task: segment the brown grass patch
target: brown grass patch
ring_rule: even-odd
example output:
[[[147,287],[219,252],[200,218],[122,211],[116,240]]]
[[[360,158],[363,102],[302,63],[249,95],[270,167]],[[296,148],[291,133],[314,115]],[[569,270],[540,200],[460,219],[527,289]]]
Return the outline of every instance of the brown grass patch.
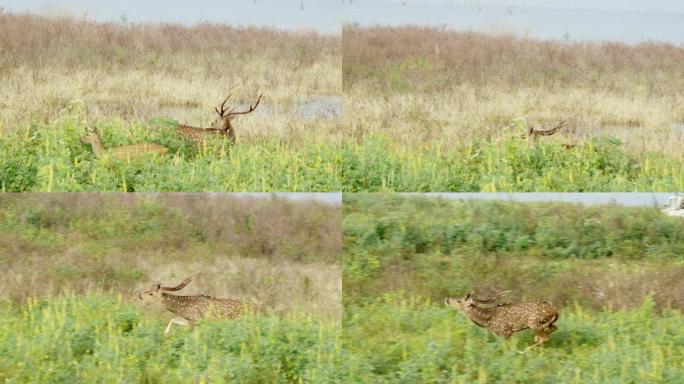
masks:
[[[340,266],[341,238],[341,207],[312,201],[293,201],[283,198],[260,198],[221,194],[6,194],[0,198],[0,260],[4,266],[0,274],[0,298],[21,301],[29,297],[59,294],[66,290],[81,293],[96,291],[121,294],[132,300],[136,290],[147,288],[157,280],[171,284],[198,270],[204,275],[187,292],[241,299],[258,304],[268,312],[281,313],[300,311],[337,317],[341,315],[341,277]]]

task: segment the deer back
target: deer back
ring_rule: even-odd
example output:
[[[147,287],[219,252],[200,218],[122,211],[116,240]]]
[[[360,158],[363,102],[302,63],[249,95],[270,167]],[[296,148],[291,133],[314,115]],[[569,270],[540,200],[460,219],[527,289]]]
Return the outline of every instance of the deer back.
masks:
[[[227,299],[220,299],[204,295],[180,296],[163,293],[162,297],[164,304],[169,311],[189,321],[196,321],[202,318],[209,316],[222,319],[230,319],[239,317],[242,313],[243,309],[243,305],[240,301]]]
[[[218,128],[202,128],[185,125],[179,125],[177,128],[177,132],[186,139],[194,141],[202,141],[205,137],[218,136],[223,136],[227,137],[233,142],[235,138],[233,130],[230,127],[226,129]]]
[[[527,301],[526,302],[499,304],[498,306],[488,309],[491,313],[491,317],[489,321],[489,327],[493,329],[501,329],[506,328],[512,331],[516,331],[528,328],[536,328],[544,324],[552,323],[558,315],[557,309],[547,302],[541,301]]]

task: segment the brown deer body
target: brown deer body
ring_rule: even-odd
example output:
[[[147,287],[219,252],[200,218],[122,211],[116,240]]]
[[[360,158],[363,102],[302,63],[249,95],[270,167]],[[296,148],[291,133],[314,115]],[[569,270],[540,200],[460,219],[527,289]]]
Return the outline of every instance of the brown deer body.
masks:
[[[465,315],[478,326],[488,329],[498,336],[508,339],[513,333],[527,329],[531,329],[535,334],[535,344],[527,347],[522,353],[549,340],[550,336],[557,328],[554,323],[559,318],[559,312],[555,307],[545,301],[528,301],[516,303],[499,304],[495,307],[479,307],[475,303],[484,304],[492,303],[511,291],[504,291],[488,299],[479,299],[472,296],[470,292],[465,296],[457,299],[451,298],[445,298],[445,304],[457,310]]]
[[[548,129],[540,129],[533,127],[529,127],[525,133],[520,137],[528,141],[528,144],[531,146],[535,144],[539,137],[544,136],[551,136],[557,133],[560,129],[564,127],[567,122],[572,118],[570,117],[559,123],[553,127]],[[567,149],[575,147],[575,145],[571,144],[562,144]]]
[[[127,160],[148,155],[162,155],[168,152],[168,148],[156,143],[143,143],[116,147],[105,149],[102,144],[99,136],[95,130],[87,127],[86,131],[86,135],[81,138],[81,141],[88,144],[91,144],[95,157],[100,158],[108,154],[109,154],[113,157],[123,160]]]
[[[210,296],[203,295],[181,296],[166,293],[166,291],[177,291],[182,289],[192,280],[200,274],[197,272],[192,275],[175,287],[162,287],[161,283],[157,283],[154,289],[144,292],[138,294],[140,300],[151,298],[155,298],[159,300],[163,303],[167,310],[178,316],[178,317],[171,319],[166,328],[164,333],[168,334],[173,324],[185,325],[189,325],[193,326],[200,319],[208,317],[220,319],[234,319],[240,317],[244,310],[244,306],[242,302],[237,300],[215,298]]]
[[[251,105],[247,111],[238,112],[234,112],[235,107],[226,109],[225,104],[231,96],[230,94],[219,107],[215,108],[215,110],[220,116],[213,122],[212,127],[206,128],[196,127],[185,125],[179,125],[177,128],[178,133],[185,138],[194,141],[202,141],[205,137],[216,136],[222,136],[227,138],[230,142],[235,143],[236,139],[235,132],[231,122],[235,115],[247,114],[253,112],[258,106],[261,99],[261,94],[257,99],[254,105]]]

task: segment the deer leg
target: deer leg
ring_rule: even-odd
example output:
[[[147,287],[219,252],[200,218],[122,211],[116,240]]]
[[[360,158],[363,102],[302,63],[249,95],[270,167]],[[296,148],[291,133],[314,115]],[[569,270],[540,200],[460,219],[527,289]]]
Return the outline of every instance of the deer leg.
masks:
[[[165,335],[169,333],[173,324],[186,325],[191,325],[191,323],[183,318],[179,317],[178,317],[171,319],[166,328],[164,333]]]
[[[522,351],[518,351],[518,353],[523,354],[524,354],[529,350],[534,347],[542,344],[549,340],[549,338],[548,333],[547,335],[543,329],[541,330],[535,330],[535,338],[534,336],[535,343],[529,346]]]
[[[555,325],[551,324],[546,328],[545,334],[548,335],[549,335],[558,329]]]

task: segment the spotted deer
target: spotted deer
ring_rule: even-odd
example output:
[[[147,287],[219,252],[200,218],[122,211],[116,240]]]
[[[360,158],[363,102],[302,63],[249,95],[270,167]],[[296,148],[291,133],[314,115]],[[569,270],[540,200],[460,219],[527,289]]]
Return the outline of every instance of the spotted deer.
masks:
[[[519,136],[523,139],[527,141],[529,146],[533,146],[537,141],[539,137],[544,136],[551,136],[555,134],[562,128],[566,125],[566,123],[573,117],[569,117],[559,123],[553,127],[548,129],[541,129],[531,126],[527,128],[525,133]],[[577,145],[571,144],[561,144],[567,149],[575,147]]]
[[[167,310],[178,316],[170,320],[165,330],[164,334],[168,334],[173,324],[186,325],[194,326],[198,320],[208,317],[220,319],[234,319],[241,316],[245,308],[242,302],[237,300],[215,298],[210,296],[202,295],[182,296],[169,294],[168,292],[181,290],[192,280],[200,274],[200,272],[196,272],[184,280],[178,285],[174,287],[163,287],[161,283],[157,282],[154,289],[147,291],[138,293],[139,300],[154,299],[162,302]]]
[[[100,137],[96,131],[90,127],[86,129],[86,134],[81,139],[82,143],[91,144],[95,158],[101,158],[108,154],[116,158],[123,160],[127,160],[148,155],[162,155],[168,152],[168,148],[156,143],[143,143],[131,145],[121,146],[105,149],[102,144]]]
[[[208,128],[203,128],[184,125],[179,125],[177,128],[178,133],[185,138],[194,141],[200,141],[209,136],[223,136],[229,139],[234,144],[236,140],[235,132],[231,122],[234,117],[238,115],[248,114],[254,111],[259,105],[262,95],[259,95],[254,105],[250,104],[249,109],[245,111],[236,112],[234,107],[225,109],[225,104],[231,96],[230,94],[220,105],[219,107],[215,107],[215,111],[218,113],[219,117],[212,123],[212,127]]]
[[[508,339],[513,333],[529,328],[535,332],[535,343],[519,353],[525,354],[530,348],[544,343],[549,340],[550,336],[557,328],[553,323],[559,318],[559,312],[555,307],[545,301],[529,301],[500,304],[495,307],[480,307],[475,304],[491,304],[511,291],[505,291],[486,299],[475,298],[470,291],[463,298],[445,298],[445,305],[455,309],[462,313],[478,326],[488,329],[498,336]]]

